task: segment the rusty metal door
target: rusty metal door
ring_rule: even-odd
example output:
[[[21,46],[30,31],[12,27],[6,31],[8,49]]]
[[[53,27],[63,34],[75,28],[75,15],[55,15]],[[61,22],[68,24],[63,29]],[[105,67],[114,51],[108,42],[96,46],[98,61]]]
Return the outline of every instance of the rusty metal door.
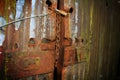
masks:
[[[80,37],[79,35],[78,8],[78,1],[66,0],[33,0],[30,2],[29,0],[25,0],[25,2],[23,8],[23,12],[20,16],[15,18],[17,19],[21,16],[25,18],[19,21],[21,22],[16,22],[15,24],[11,24],[7,27],[6,32],[6,36],[4,44],[5,52],[5,74],[8,80],[60,80],[84,80],[85,64],[85,56],[83,41]],[[37,18],[33,18],[32,16],[36,17]],[[40,15],[40,14],[44,14],[45,15]],[[29,19],[28,16],[31,16]],[[26,19],[28,20],[23,20]]]

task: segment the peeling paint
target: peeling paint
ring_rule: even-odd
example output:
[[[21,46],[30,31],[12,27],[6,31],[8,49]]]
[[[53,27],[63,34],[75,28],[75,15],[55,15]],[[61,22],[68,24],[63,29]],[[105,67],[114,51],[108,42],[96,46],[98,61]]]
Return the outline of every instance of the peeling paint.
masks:
[[[5,39],[5,37],[4,33],[0,31],[0,45],[1,47]]]
[[[78,13],[78,2],[75,2],[75,12],[76,10],[75,15],[75,25],[74,36],[72,37],[77,38],[78,26],[78,16],[79,18]]]
[[[44,17],[44,21],[43,25],[44,24],[43,28],[43,32],[42,36],[43,34],[42,38],[45,38],[47,34],[46,35],[46,31],[47,27],[46,28],[47,21],[47,17]],[[45,15],[47,12],[47,11],[46,7],[44,7],[43,12]]]
[[[19,18],[23,17],[23,8],[25,1],[26,0],[17,0],[16,5],[16,13],[15,20],[19,19]],[[16,22],[15,25],[15,30],[18,30],[20,26],[21,22]]]
[[[36,23],[34,18],[33,17],[30,21],[30,38],[35,38],[35,33]],[[35,6],[36,0],[32,0],[32,7],[31,5],[32,11],[31,16],[34,16],[35,14]]]
[[[11,12],[9,16],[10,19],[13,20],[14,20],[14,14]]]
[[[5,39],[5,36],[3,27],[0,27],[0,45],[1,47]],[[6,20],[2,17],[0,17],[0,26],[6,24]]]

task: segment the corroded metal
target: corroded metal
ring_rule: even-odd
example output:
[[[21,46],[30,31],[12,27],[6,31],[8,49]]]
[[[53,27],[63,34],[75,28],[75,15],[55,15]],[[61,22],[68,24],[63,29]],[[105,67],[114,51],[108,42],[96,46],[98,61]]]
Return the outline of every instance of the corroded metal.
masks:
[[[8,54],[7,52],[6,54],[7,59],[9,59],[7,63],[7,67],[9,68],[7,73],[9,74],[7,75],[13,76],[11,77],[17,78],[29,76],[33,75],[42,74],[49,73],[54,71],[54,51],[52,50],[49,51],[49,49],[47,49],[44,51],[40,51],[39,49],[35,50],[34,48],[34,50],[32,49],[33,47],[36,48],[37,45],[33,46],[33,44],[30,44],[29,43],[29,48],[27,52],[13,52],[11,51],[10,53],[10,50]],[[46,45],[42,45],[43,48]]]
[[[77,63],[77,53],[75,47],[69,46],[70,47],[65,47],[64,53],[65,51],[64,56],[64,64],[63,62],[64,66],[72,65],[76,63]]]
[[[3,65],[3,60],[4,56],[3,53],[4,51],[2,46],[0,46],[0,72],[1,72]]]
[[[118,37],[120,33],[120,21],[119,23],[120,17],[120,10],[119,1],[115,0],[64,0],[64,10],[62,10],[68,13],[68,15],[64,17],[65,27],[65,35],[62,39],[63,52],[61,53],[65,56],[58,55],[58,61],[56,60],[56,54],[57,50],[55,51],[57,43],[56,42],[56,28],[57,24],[56,19],[59,19],[58,17],[56,18],[56,13],[54,13],[55,7],[56,9],[58,5],[57,4],[57,0],[47,0],[53,2],[52,3],[52,8],[54,5],[54,9],[51,9],[47,6],[45,2],[46,0],[25,0],[25,5],[22,5],[23,7],[21,13],[22,13],[18,18],[17,15],[17,11],[21,10],[16,8],[18,5],[15,3],[18,1],[24,1],[24,0],[0,0],[0,5],[1,7],[0,12],[0,16],[4,18],[7,23],[23,18],[41,14],[49,13],[54,12],[50,15],[42,18],[38,17],[34,19],[30,19],[21,21],[14,24],[9,24],[11,25],[6,26],[5,33],[5,40],[3,44],[4,50],[5,48],[5,53],[4,53],[6,57],[5,60],[5,78],[9,79],[2,79],[0,75],[0,80],[11,80],[15,78],[19,78],[15,80],[52,80],[54,75],[55,78],[56,76],[56,72],[60,70],[61,80],[116,80],[118,69],[116,69],[120,66],[118,61],[119,59],[120,47],[118,43],[120,41],[120,37]],[[62,62],[59,64],[64,64],[62,65],[57,67],[57,71],[51,72],[48,71],[43,68],[41,68],[45,71],[41,71],[43,70],[37,68],[37,66],[41,67],[41,60],[43,65],[48,66],[50,66],[44,63],[47,62],[43,59],[48,57],[48,55],[53,57],[54,58],[54,64],[52,63],[48,63],[50,64],[54,67],[55,66],[55,62]],[[25,76],[21,76],[21,70],[23,74],[27,73],[27,69],[28,70],[33,73],[23,75]],[[58,9],[57,13],[60,13],[61,10]],[[44,55],[43,53],[47,54],[42,58],[40,57]],[[40,72],[36,74],[37,70],[41,70]],[[42,72],[49,72],[47,73],[40,73]],[[19,5],[19,9],[22,6],[20,5]],[[71,8],[71,10],[70,10],[66,8]],[[32,32],[35,35],[31,35]],[[55,68],[52,70],[56,70],[56,66]],[[15,75],[14,77],[15,73],[17,73],[16,76]],[[61,45],[58,47],[61,48]],[[10,78],[11,76],[13,78],[11,79]],[[71,12],[70,14],[67,12]],[[58,50],[58,52],[60,51],[62,50]],[[22,60],[21,58],[20,56],[22,56]],[[86,61],[86,63],[83,62]],[[39,65],[36,64],[39,63]],[[59,5],[60,6],[61,2]],[[34,70],[37,69],[36,71]]]
[[[0,46],[0,79],[4,80],[4,51],[3,46]]]
[[[74,13],[72,13],[74,8],[74,6],[70,6],[66,5],[67,1],[68,0],[59,0],[56,2],[55,0],[51,0],[51,3],[47,0],[48,2],[43,1],[36,1],[35,10],[31,9],[31,5],[34,5],[28,0],[26,0],[23,11],[24,17],[28,17],[32,15],[38,15],[44,13],[52,13],[52,14],[42,17],[37,17],[34,19],[30,19],[22,21],[20,23],[18,30],[15,30],[16,26],[17,25],[12,24],[7,28],[6,33],[6,39],[4,43],[5,52],[5,56],[6,60],[5,59],[6,71],[6,75],[7,77],[11,77],[13,79],[18,79],[23,80],[25,79],[30,80],[34,79],[37,80],[41,79],[42,80],[69,80],[69,72],[69,67],[74,68],[81,66],[80,60],[81,61],[83,61],[82,54],[83,53],[77,49],[79,49],[78,45],[80,44],[78,38],[76,37],[74,41],[72,34],[72,31],[69,30],[73,27],[74,23],[73,24],[72,19],[74,19]],[[76,69],[73,69],[74,73],[73,74],[73,79],[77,79],[74,76],[77,72],[78,73]],[[84,72],[81,70],[86,68],[82,67],[79,73],[76,77],[79,79],[80,72]],[[63,76],[68,75],[68,78]],[[47,2],[48,6],[45,6]],[[34,11],[36,12],[34,14],[33,10]],[[65,5],[64,7],[64,3],[65,1]],[[40,11],[37,10],[39,9]],[[67,70],[68,72],[65,71]]]

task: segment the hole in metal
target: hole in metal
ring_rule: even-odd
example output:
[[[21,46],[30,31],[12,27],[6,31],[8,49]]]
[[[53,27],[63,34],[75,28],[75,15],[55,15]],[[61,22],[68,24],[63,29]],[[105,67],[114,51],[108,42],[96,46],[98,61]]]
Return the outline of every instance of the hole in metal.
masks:
[[[35,44],[35,42],[34,38],[30,38],[29,43],[30,44]]]
[[[70,14],[71,13],[73,12],[73,8],[72,6],[69,10]]]
[[[19,44],[15,43],[14,48],[17,49],[18,49],[18,45]]]
[[[49,8],[52,4],[52,2],[50,0],[46,0],[46,4],[48,5]]]
[[[82,44],[84,41],[84,39],[81,39]]]

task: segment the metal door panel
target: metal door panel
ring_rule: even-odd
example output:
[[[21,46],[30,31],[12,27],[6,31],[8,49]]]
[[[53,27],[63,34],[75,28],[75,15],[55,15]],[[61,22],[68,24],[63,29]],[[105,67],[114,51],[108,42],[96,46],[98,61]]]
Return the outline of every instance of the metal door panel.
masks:
[[[57,0],[49,0],[47,0],[52,2],[54,4],[50,6],[46,4],[46,0],[31,0],[31,1],[25,0],[25,4],[23,7],[23,13],[24,17],[27,17],[33,15],[37,15],[49,13],[49,15],[47,14],[46,16],[42,17],[37,17],[33,19],[29,19],[24,21],[21,21],[18,30],[15,30],[13,26],[17,26],[13,24],[8,26],[11,26],[7,28],[6,39],[4,45],[5,49],[6,47],[5,54],[5,63],[6,75],[12,77],[12,79],[27,80],[53,80],[53,76],[58,73],[54,73],[56,67],[59,72],[60,70],[61,78],[63,80],[76,80],[83,79],[83,75],[85,68],[85,64],[84,64],[80,62],[85,60],[84,50],[85,49],[80,47],[81,45],[79,41],[79,39],[80,35],[78,35],[79,31],[78,20],[78,5],[79,5],[76,0],[75,1],[69,0],[62,0],[65,1],[59,0],[60,4],[57,9],[58,2],[57,4]],[[33,5],[33,1],[35,1],[35,5]],[[72,11],[68,10],[72,8]],[[34,8],[32,7],[30,6],[34,6]],[[32,37],[31,33],[33,33]],[[64,13],[65,15],[62,14]]]
[[[8,76],[9,75],[15,78],[23,77],[28,76],[40,74],[53,72],[54,70],[54,59],[53,52],[51,51],[42,51],[40,52],[33,52],[35,53],[31,52],[21,52],[17,53],[16,51],[16,53],[12,53],[7,55],[9,60],[8,60],[7,64],[8,70],[7,74],[8,72]]]

